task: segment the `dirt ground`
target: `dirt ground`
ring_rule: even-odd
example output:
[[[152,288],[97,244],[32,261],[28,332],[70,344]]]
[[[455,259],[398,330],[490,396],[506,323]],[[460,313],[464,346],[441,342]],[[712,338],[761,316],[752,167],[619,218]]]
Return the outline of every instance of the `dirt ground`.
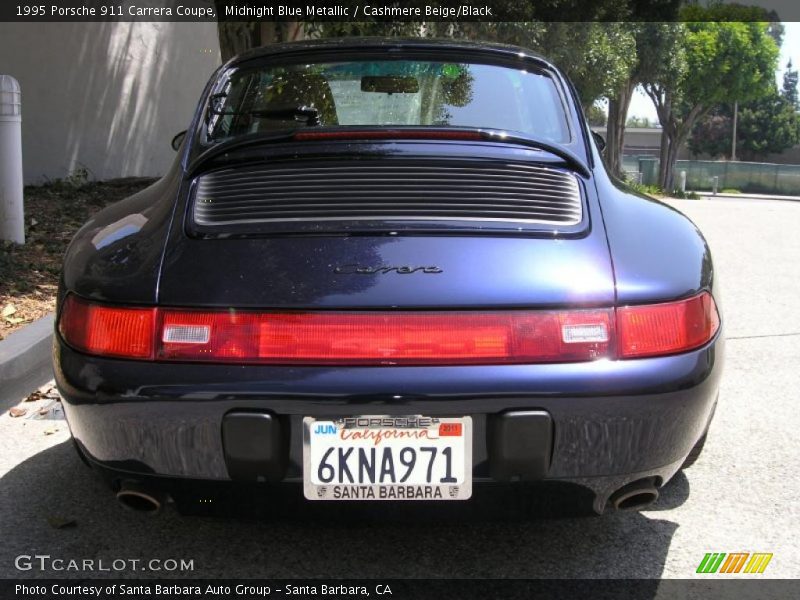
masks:
[[[58,279],[65,250],[77,230],[97,211],[140,190],[154,181],[147,178],[127,178],[102,182],[58,181],[39,186],[29,186],[24,189],[26,244],[20,245],[0,241],[0,340],[14,331],[54,310]]]

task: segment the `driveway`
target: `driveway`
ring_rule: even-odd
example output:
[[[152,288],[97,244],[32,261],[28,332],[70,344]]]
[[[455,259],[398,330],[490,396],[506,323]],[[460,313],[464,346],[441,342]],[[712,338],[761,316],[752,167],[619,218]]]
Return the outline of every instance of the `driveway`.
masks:
[[[572,516],[568,489],[533,486],[518,493],[503,489],[480,491],[470,503],[441,506],[363,506],[301,503],[293,492],[281,494],[274,508],[264,500],[228,516],[180,516],[170,507],[153,517],[121,509],[105,486],[76,458],[56,404],[41,400],[22,418],[0,417],[0,577],[61,577],[146,576],[154,574],[128,568],[119,573],[95,572],[16,571],[15,556],[45,554],[54,558],[103,560],[107,564],[116,559],[192,559],[193,572],[160,572],[161,576],[298,578],[303,577],[549,577],[694,578],[696,568],[706,552],[767,552],[775,554],[763,577],[790,578],[799,574],[800,493],[797,469],[800,453],[800,282],[795,273],[800,260],[800,203],[763,200],[708,199],[671,202],[691,217],[708,237],[722,282],[728,353],[720,403],[704,454],[694,467],[676,476],[653,507],[641,513],[611,513],[602,517]]]

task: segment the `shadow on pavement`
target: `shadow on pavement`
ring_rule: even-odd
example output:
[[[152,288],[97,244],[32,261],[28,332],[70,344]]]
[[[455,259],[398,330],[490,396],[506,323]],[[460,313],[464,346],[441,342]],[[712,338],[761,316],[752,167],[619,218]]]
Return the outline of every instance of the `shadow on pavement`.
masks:
[[[221,498],[209,516],[181,516],[171,504],[157,515],[132,512],[121,507],[99,477],[80,462],[70,442],[64,442],[28,459],[0,478],[0,510],[5,517],[0,523],[0,577],[142,577],[153,576],[211,578],[227,576],[256,578],[343,577],[423,578],[427,577],[594,578],[660,578],[676,523],[635,513],[610,513],[603,516],[573,516],[591,501],[580,488],[555,485],[479,488],[470,502],[435,504],[344,504],[304,502],[299,486],[286,486],[267,496]],[[13,558],[22,554],[47,554],[65,559],[102,558],[107,564],[117,558],[180,558],[194,560],[193,572],[92,572],[16,571]],[[688,480],[680,473],[664,490],[654,510],[669,510],[685,502],[689,492]],[[49,521],[75,524],[56,529]]]

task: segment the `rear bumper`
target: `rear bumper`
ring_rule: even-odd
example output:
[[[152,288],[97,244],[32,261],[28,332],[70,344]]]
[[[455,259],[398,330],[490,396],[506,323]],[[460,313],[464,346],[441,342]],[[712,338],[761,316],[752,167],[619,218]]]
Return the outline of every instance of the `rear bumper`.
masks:
[[[625,361],[599,361],[594,363],[476,367],[268,367],[180,364],[156,364],[89,357],[71,350],[56,336],[54,355],[56,376],[73,436],[92,461],[123,476],[143,475],[219,482],[252,478],[270,481],[299,481],[302,476],[302,418],[367,414],[450,416],[470,415],[473,419],[473,477],[476,482],[521,478],[565,480],[592,488],[601,503],[619,486],[642,477],[656,477],[659,483],[668,481],[707,428],[716,402],[723,353],[721,337],[697,351],[675,356]],[[258,426],[252,430],[252,441],[240,439],[248,433],[235,432],[237,451],[222,439],[226,414],[249,412],[271,415],[277,429],[271,447],[265,449]],[[545,414],[551,426],[535,425],[536,441],[523,446],[524,436],[509,430],[503,416],[510,412]],[[248,446],[277,460],[256,470],[237,469],[230,454],[246,455]],[[543,467],[526,469],[525,453]]]

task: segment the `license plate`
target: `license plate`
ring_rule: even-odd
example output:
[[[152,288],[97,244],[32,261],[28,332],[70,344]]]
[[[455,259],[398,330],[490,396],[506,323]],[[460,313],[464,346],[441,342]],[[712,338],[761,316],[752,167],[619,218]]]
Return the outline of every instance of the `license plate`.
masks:
[[[304,418],[304,496],[310,500],[395,500],[466,500],[472,496],[472,421],[470,417],[442,418],[419,416],[355,416],[331,419]]]

